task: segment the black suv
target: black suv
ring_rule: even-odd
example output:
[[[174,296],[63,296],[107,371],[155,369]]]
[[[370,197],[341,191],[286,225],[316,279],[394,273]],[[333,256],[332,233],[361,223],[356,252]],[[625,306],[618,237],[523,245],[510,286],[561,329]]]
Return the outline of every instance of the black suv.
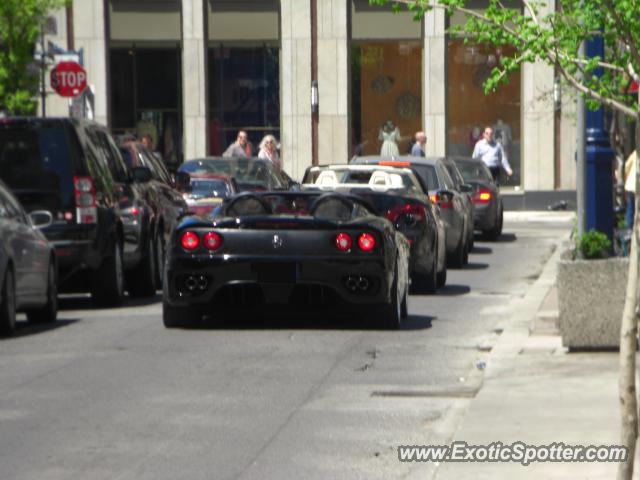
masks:
[[[120,213],[123,221],[125,239],[124,250],[127,287],[131,296],[151,296],[161,285],[165,247],[172,231],[178,221],[189,209],[181,193],[174,188],[174,182],[162,161],[140,143],[132,139],[123,138],[118,142],[120,151],[128,170],[134,181],[133,195],[122,205]]]
[[[60,291],[73,292],[91,292],[94,302],[103,306],[113,306],[122,303],[124,288],[124,266],[137,267],[126,262],[123,253],[125,237],[121,207],[137,195],[136,186],[127,170],[119,150],[105,127],[93,122],[67,118],[0,118],[0,177],[13,191],[27,211],[46,210],[52,213],[54,223],[42,231],[54,246],[59,268]]]

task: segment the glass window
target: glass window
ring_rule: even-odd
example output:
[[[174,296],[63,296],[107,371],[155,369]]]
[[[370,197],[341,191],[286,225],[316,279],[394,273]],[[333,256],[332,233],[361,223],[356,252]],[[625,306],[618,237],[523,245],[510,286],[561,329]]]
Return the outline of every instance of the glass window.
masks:
[[[448,151],[449,155],[471,156],[475,143],[481,139],[482,132],[487,125],[493,127],[495,137],[503,146],[514,174],[507,180],[506,174],[500,183],[504,185],[521,185],[521,75],[517,73],[511,76],[507,85],[501,85],[494,94],[484,95],[483,84],[503,56],[511,56],[515,53],[513,47],[505,46],[499,48],[471,43],[465,43],[464,38],[449,39],[447,54],[448,70],[447,135]]]
[[[275,0],[209,0],[209,47],[208,54],[209,76],[209,155],[220,155],[235,141],[239,130],[247,131],[253,156],[258,154],[257,147],[264,136],[270,134],[280,139],[280,71],[279,2]]]
[[[415,132],[422,130],[422,47],[420,42],[367,42],[352,45],[352,67],[351,74],[352,102],[351,106],[352,112],[352,155],[381,155],[387,157],[402,155],[410,152]]]

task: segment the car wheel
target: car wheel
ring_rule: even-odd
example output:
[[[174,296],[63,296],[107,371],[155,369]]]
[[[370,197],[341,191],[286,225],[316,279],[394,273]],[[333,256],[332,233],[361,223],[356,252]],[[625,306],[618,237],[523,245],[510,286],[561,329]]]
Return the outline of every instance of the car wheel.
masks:
[[[447,269],[446,265],[445,265],[442,271],[437,273],[437,288],[441,288],[445,286],[447,277]]]
[[[57,290],[56,267],[54,262],[52,261],[49,265],[47,276],[47,289],[46,296],[47,302],[43,307],[36,309],[31,309],[26,312],[27,316],[28,322],[34,324],[48,323],[55,322],[57,317],[58,302],[57,299]]]
[[[161,226],[159,230],[156,234],[155,239],[155,246],[154,250],[156,257],[155,259],[156,263],[156,276],[157,274],[156,283],[158,288],[162,288],[163,284],[163,273],[165,258],[166,251],[165,250],[165,244],[164,237]]]
[[[499,217],[498,237],[499,236],[502,234],[503,226],[503,211],[501,208],[500,212]]]
[[[437,271],[438,255],[436,250],[430,270],[426,274],[414,272],[412,276],[412,290],[418,293],[434,293],[437,288]]]
[[[449,254],[448,263],[452,268],[462,268],[464,264],[465,245],[465,241],[464,236],[462,236],[459,244],[453,253]]]
[[[16,317],[15,281],[13,270],[9,267],[7,267],[3,284],[0,301],[0,335],[10,335],[15,331]]]
[[[470,248],[468,243],[465,243],[465,246],[463,256],[463,265],[467,265],[469,262],[469,252]]]
[[[384,328],[396,329],[400,327],[402,320],[402,302],[403,294],[398,290],[400,289],[397,276],[398,274],[397,266],[396,268],[393,283],[391,289],[391,302],[383,306],[385,307],[379,310],[381,316],[379,317]]]
[[[408,316],[408,289],[405,289],[405,290],[401,304],[401,319],[406,319]]]
[[[193,307],[188,306],[186,307],[178,307],[170,305],[166,300],[163,303],[163,323],[166,328],[182,328],[196,326],[202,319],[202,315],[200,311]]]
[[[127,282],[128,289],[130,296],[135,298],[144,297],[150,297],[155,295],[157,287],[156,281],[158,276],[156,272],[156,262],[155,245],[154,241],[150,237],[145,253],[141,259],[139,265],[128,275]]]
[[[117,306],[122,303],[124,295],[124,280],[122,250],[120,244],[117,240],[113,242],[113,254],[103,259],[101,266],[93,272],[92,279],[92,288],[91,292],[93,300],[96,305],[106,307]]]

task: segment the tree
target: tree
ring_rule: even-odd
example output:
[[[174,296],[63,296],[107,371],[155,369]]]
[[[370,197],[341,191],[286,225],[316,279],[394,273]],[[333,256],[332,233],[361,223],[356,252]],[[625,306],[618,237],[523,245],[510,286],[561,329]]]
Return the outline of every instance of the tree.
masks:
[[[5,111],[11,114],[18,114],[29,115],[35,113],[37,103],[36,98],[38,87],[38,75],[27,67],[34,61],[33,54],[34,46],[39,37],[44,19],[48,13],[67,4],[69,0],[0,0],[0,111]]]
[[[444,9],[450,15],[458,11],[466,16],[466,23],[455,30],[473,41],[498,46],[510,45],[516,48],[512,56],[503,57],[484,84],[485,92],[494,91],[525,63],[542,62],[554,67],[568,84],[584,97],[589,108],[604,107],[621,113],[636,122],[636,145],[640,147],[640,104],[631,91],[632,81],[639,81],[640,62],[640,0],[556,0],[555,10],[541,0],[487,0],[485,9],[481,11],[469,7],[470,0],[370,0],[370,4],[391,4],[394,10],[410,9],[418,21],[431,9]],[[630,257],[628,280],[621,330],[619,391],[622,410],[622,443],[628,447],[629,457],[626,463],[620,465],[618,479],[630,479],[632,475],[636,440],[638,436],[638,420],[635,378],[635,360],[638,312],[638,247],[640,243],[639,216],[640,194],[636,198],[636,212]],[[583,42],[599,38],[604,42],[605,57],[586,58],[580,47]],[[636,191],[640,193],[640,156],[636,158]]]

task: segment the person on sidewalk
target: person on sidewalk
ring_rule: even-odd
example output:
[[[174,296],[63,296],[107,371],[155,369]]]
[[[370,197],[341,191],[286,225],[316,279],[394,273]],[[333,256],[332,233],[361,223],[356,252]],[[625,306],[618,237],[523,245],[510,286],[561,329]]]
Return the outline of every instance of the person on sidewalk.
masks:
[[[636,151],[634,150],[628,157],[625,163],[625,180],[624,187],[626,195],[626,207],[625,220],[628,228],[632,228],[634,223],[635,207],[636,168]]]
[[[425,157],[425,147],[427,139],[426,134],[422,131],[420,131],[415,134],[415,142],[411,150],[411,155],[416,156]]]
[[[258,158],[266,159],[270,161],[276,169],[281,169],[281,164],[277,149],[277,143],[275,137],[272,135],[265,135],[259,145],[259,149]]]
[[[251,157],[251,148],[248,141],[248,136],[246,131],[240,130],[237,135],[236,141],[229,146],[222,155],[228,157]]]
[[[483,138],[476,143],[472,156],[474,160],[482,160],[489,169],[493,177],[495,183],[499,185],[500,171],[501,164],[509,178],[513,173],[502,145],[494,139],[492,126],[486,126],[483,133]]]

